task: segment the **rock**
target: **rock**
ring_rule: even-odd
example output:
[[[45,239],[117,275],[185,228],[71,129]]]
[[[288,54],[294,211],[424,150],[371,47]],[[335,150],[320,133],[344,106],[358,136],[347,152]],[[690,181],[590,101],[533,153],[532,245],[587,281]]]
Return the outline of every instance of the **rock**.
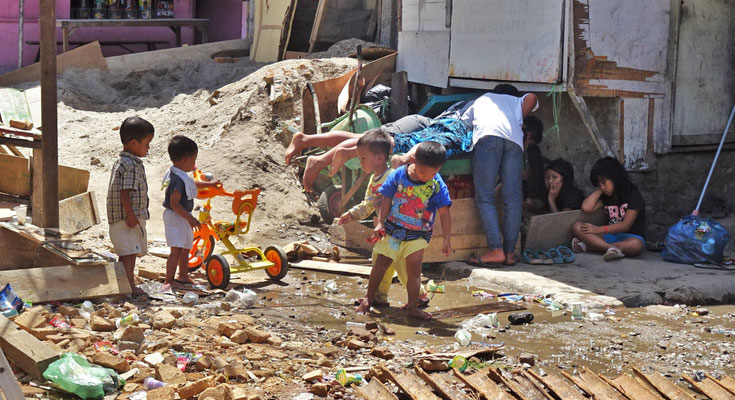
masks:
[[[166,383],[170,385],[175,384],[186,384],[186,378],[183,372],[176,367],[172,365],[164,364],[160,364],[156,366],[156,371],[155,378]]]
[[[129,341],[134,342],[141,343],[145,340],[144,329],[137,326],[129,326],[125,327],[119,340],[124,341]]]
[[[224,311],[229,311],[232,309],[232,305],[228,302],[224,302],[220,303],[220,309]]]
[[[80,339],[72,339],[66,348],[66,352],[78,353],[84,348],[86,344],[84,340]]]
[[[256,377],[260,378],[264,378],[271,377],[275,376],[275,371],[271,369],[263,369],[259,370],[255,370],[251,371]]]
[[[389,360],[394,358],[394,354],[386,347],[377,347],[372,350],[370,354],[374,356],[382,359]]]
[[[519,362],[522,364],[527,364],[531,366],[534,366],[536,361],[536,356],[532,354],[528,353],[523,353],[519,355]]]
[[[256,343],[262,343],[266,342],[271,335],[270,333],[254,328],[247,327],[242,330],[248,335],[251,342]]]
[[[643,293],[626,296],[620,299],[626,307],[644,307],[652,305],[663,304],[663,298],[658,294],[654,292],[650,292],[648,293]]]
[[[90,320],[89,324],[91,329],[95,331],[102,332],[110,332],[116,330],[115,324],[111,321],[110,321],[105,318],[98,315],[93,315]]]
[[[316,362],[316,365],[324,367],[330,368],[334,366],[334,363],[330,360],[324,355],[320,354]]]
[[[178,389],[177,392],[181,399],[187,399],[195,396],[207,389],[215,386],[213,379],[209,378],[205,378],[200,380],[190,383]]]
[[[666,302],[670,303],[692,305],[705,305],[704,295],[697,289],[692,287],[679,287],[667,290],[664,296]]]
[[[243,330],[237,330],[230,336],[230,340],[238,344],[242,344],[246,343],[250,341],[249,335]]]
[[[198,398],[201,399],[211,398],[215,400],[232,400],[232,391],[228,385],[219,385],[214,387],[206,389],[200,393]]]
[[[520,325],[529,323],[533,321],[534,317],[533,313],[527,312],[522,312],[518,313],[509,314],[508,318],[509,322],[514,325]]]
[[[376,336],[364,328],[358,327],[352,327],[347,335],[358,337],[361,341],[366,342],[377,342]]]
[[[223,322],[218,325],[218,333],[227,337],[230,338],[235,332],[239,330],[239,327],[231,323],[227,323]]]
[[[146,400],[174,400],[176,391],[173,386],[168,385],[163,387],[151,390],[146,393]]]
[[[695,312],[699,315],[702,316],[708,315],[711,312],[706,308],[698,307]]]
[[[215,370],[219,370],[224,368],[224,367],[228,365],[228,363],[221,357],[215,357],[212,364],[212,368]]]
[[[175,324],[176,320],[170,312],[164,311],[159,311],[153,315],[153,326],[158,329],[164,328],[168,329],[172,328]]]
[[[164,360],[164,356],[160,353],[156,352],[147,355],[144,357],[144,361],[150,365],[155,366],[163,362]]]
[[[203,356],[196,362],[195,367],[197,371],[201,371],[208,370],[212,365],[214,361],[213,357],[207,356]]]
[[[227,378],[232,379],[238,378],[246,381],[250,379],[247,373],[247,370],[243,364],[239,362],[230,363],[223,368],[222,372]]]
[[[365,325],[365,329],[369,331],[372,331],[380,328],[377,322],[367,322]]]
[[[130,370],[130,366],[126,360],[108,353],[106,352],[99,352],[94,355],[91,359],[92,363],[115,370],[117,372],[126,372]]]
[[[75,318],[71,318],[70,321],[71,325],[76,328],[83,329],[87,324],[87,320],[83,318],[79,317]]]
[[[238,323],[246,325],[251,326],[255,324],[255,319],[252,317],[246,314],[236,314],[231,317],[231,319],[237,321]]]
[[[132,351],[136,354],[140,353],[141,344],[136,342],[130,341],[118,341],[117,344],[118,350],[122,352],[122,351],[126,351],[128,350]]]
[[[351,339],[347,341],[346,346],[348,349],[353,350],[357,350],[370,347],[369,346],[369,345],[363,342],[356,338],[351,338]]]
[[[279,347],[283,344],[283,340],[280,338],[276,336],[271,336],[267,339],[266,343],[276,347]]]
[[[391,335],[391,336],[396,334],[396,332],[391,328],[383,325],[382,328],[381,326],[384,335]]]
[[[321,369],[317,369],[317,370],[312,371],[303,375],[302,378],[305,382],[309,382],[310,383],[314,381],[319,380],[323,377],[324,373]]]
[[[421,359],[419,362],[419,366],[426,371],[445,371],[450,369],[449,364],[445,361],[425,359]]]
[[[21,314],[15,317],[13,320],[14,323],[23,327],[30,329],[45,327],[47,326],[47,320],[45,314],[47,313],[45,309],[39,306],[28,309]]]
[[[65,305],[61,305],[57,308],[57,312],[65,316],[70,318],[73,317],[78,317],[79,315],[79,309],[77,309],[73,307]]]
[[[310,391],[312,393],[320,397],[327,397],[329,393],[329,386],[325,383],[316,383],[311,386]]]

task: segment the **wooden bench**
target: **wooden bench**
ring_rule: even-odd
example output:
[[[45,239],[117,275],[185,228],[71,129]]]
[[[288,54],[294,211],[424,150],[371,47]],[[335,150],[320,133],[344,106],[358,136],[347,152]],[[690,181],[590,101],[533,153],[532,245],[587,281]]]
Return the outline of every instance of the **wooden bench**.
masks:
[[[135,52],[126,46],[133,45],[146,45],[148,51],[156,50],[156,45],[169,43],[168,41],[160,40],[122,40],[118,41],[99,41],[101,46],[118,46],[131,53]],[[89,41],[70,41],[68,45],[81,46],[90,43]],[[38,41],[26,41],[25,43],[29,45],[40,45],[40,42]],[[35,60],[37,63],[40,59],[40,46],[39,47]],[[63,45],[63,41],[57,41],[57,45]]]

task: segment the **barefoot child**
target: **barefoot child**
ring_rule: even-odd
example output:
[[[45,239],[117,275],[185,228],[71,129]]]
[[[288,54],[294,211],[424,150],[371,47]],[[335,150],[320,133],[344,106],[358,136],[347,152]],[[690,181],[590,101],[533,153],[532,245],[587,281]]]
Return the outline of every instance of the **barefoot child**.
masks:
[[[363,202],[355,206],[341,216],[338,222],[342,225],[355,221],[359,221],[367,218],[380,208],[380,202],[382,198],[378,191],[392,170],[387,165],[387,161],[392,148],[392,141],[389,134],[380,129],[374,129],[368,131],[358,139],[356,149],[363,173],[373,173],[370,177]],[[388,306],[388,292],[391,285],[394,273],[398,272],[399,281],[405,286],[406,282],[405,268],[401,268],[397,271],[391,265],[386,272],[376,294],[375,307]],[[429,299],[422,286],[420,300],[420,305],[428,305]],[[374,253],[373,258],[377,257]]]
[[[451,222],[449,208],[451,204],[447,188],[438,172],[446,159],[446,151],[440,143],[428,141],[418,145],[414,164],[403,166],[392,172],[380,188],[379,193],[384,197],[379,210],[378,219],[371,238],[376,239],[380,238],[374,249],[373,267],[369,279],[367,295],[357,309],[357,313],[366,313],[375,302],[376,291],[386,271],[392,264],[395,269],[405,268],[406,284],[408,299],[407,311],[410,316],[423,319],[431,319],[431,314],[421,311],[419,307],[420,280],[423,252],[431,238],[435,214],[439,213],[444,233],[444,239],[442,251],[445,256],[450,253]]]
[[[150,218],[147,181],[144,164],[140,158],[147,155],[151,142],[154,136],[154,126],[147,121],[136,116],[126,118],[119,129],[123,149],[113,166],[107,192],[107,213],[109,225],[109,235],[115,251],[123,264],[127,278],[134,294],[145,293],[134,284],[134,272],[136,257],[147,253],[146,221]]]
[[[191,214],[198,188],[213,187],[219,184],[219,182],[195,182],[187,173],[194,170],[198,151],[198,147],[194,141],[184,136],[176,135],[171,140],[168,146],[168,152],[173,165],[166,173],[163,179],[163,185],[165,191],[163,219],[164,223],[166,240],[171,249],[166,265],[166,275],[164,283],[178,288],[183,284],[192,284],[193,282],[188,275],[188,269],[189,251],[192,247],[193,239],[193,228],[200,228],[200,222]],[[179,278],[174,280],[177,264],[179,269]]]
[[[572,247],[575,252],[593,251],[604,253],[603,259],[607,261],[640,254],[645,247],[645,203],[640,193],[636,187],[629,179],[623,167],[618,160],[612,157],[605,157],[595,163],[590,174],[590,180],[593,185],[599,187],[582,202],[582,210],[589,213],[604,207],[608,216],[609,224],[604,226],[598,226],[588,223],[577,222],[572,226],[575,237],[572,242]]]

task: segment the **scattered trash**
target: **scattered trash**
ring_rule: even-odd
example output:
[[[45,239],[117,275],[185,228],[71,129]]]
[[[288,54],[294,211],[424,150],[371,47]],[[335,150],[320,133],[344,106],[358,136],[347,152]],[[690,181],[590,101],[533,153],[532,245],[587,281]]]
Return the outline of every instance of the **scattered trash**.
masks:
[[[152,377],[148,377],[144,379],[143,385],[146,390],[150,390],[160,388],[166,386],[166,383],[158,380]]]
[[[477,297],[481,297],[487,299],[494,298],[495,296],[494,294],[488,293],[484,291],[480,290],[478,291],[472,291],[472,296]]]
[[[149,297],[160,300],[172,302],[176,300],[176,297],[171,289],[170,285],[165,285],[159,282],[151,280],[139,286],[139,288],[145,292]]]
[[[147,398],[147,392],[145,391],[137,391],[128,396],[128,400],[146,400]]]
[[[332,293],[336,293],[338,290],[336,282],[333,280],[329,280],[325,282],[323,289],[328,292]]]
[[[91,316],[91,315],[94,311],[94,307],[92,302],[88,301],[84,301],[80,307],[80,311],[79,312],[80,316],[81,316],[88,321],[90,320]]]
[[[501,294],[497,295],[498,299],[506,302],[513,303],[519,303],[524,301],[525,297],[522,295],[521,295],[509,293],[505,294]]]
[[[469,345],[472,338],[472,336],[470,332],[464,329],[459,329],[455,334],[454,336],[458,343],[462,346],[467,346]]]
[[[584,317],[582,313],[582,304],[580,303],[576,303],[572,304],[572,315],[571,319],[579,321],[584,320]]]
[[[587,317],[590,321],[595,322],[599,322],[605,320],[605,316],[603,314],[594,312],[589,312],[591,313],[587,313]]]
[[[415,332],[417,333],[415,334],[419,335],[428,336],[429,334],[428,332],[421,330]]]
[[[202,357],[201,353],[194,354],[186,352],[180,352],[172,351],[172,352],[176,358],[177,362],[177,366],[182,372],[186,372],[186,368],[190,363],[194,363]]]
[[[182,299],[182,303],[186,305],[194,305],[198,302],[199,298],[199,296],[195,293],[190,291],[185,293]]]
[[[94,343],[94,347],[97,352],[101,352],[105,351],[115,355],[119,354],[119,353],[118,349],[114,346],[112,342],[105,340],[106,341],[101,341]]]
[[[469,332],[473,332],[483,337],[492,335],[492,329],[496,329],[501,326],[497,317],[497,313],[491,313],[489,314],[479,314],[472,318],[464,321],[460,325],[461,328]]]
[[[365,325],[367,324],[358,322],[350,321],[346,321],[346,326],[348,329],[351,328],[364,328],[367,326]]]
[[[508,318],[509,322],[514,325],[520,325],[530,323],[534,318],[533,314],[529,312],[522,312],[520,313],[514,313],[509,315]]]
[[[145,356],[144,359],[145,362],[152,366],[159,364],[164,361],[164,356],[160,353],[156,352]]]
[[[468,364],[468,362],[466,358],[460,355],[455,355],[448,365],[452,368],[454,368],[460,371],[460,372],[464,372],[467,368]]]
[[[430,292],[439,293],[445,293],[445,285],[436,285],[434,281],[433,280],[429,280],[426,285],[426,290]]]
[[[95,398],[101,398],[108,394],[114,393],[120,385],[125,383],[112,369],[106,368],[91,364],[78,354],[72,353],[66,353],[61,355],[60,359],[51,363],[43,374],[44,378],[53,382],[54,384],[62,389],[75,394],[84,399]]]
[[[343,386],[347,386],[353,383],[357,383],[358,384],[362,382],[362,378],[360,374],[351,375],[347,373],[345,369],[339,369],[335,375],[336,380]]]
[[[69,330],[71,329],[71,325],[62,317],[57,316],[52,319],[49,323],[51,325],[59,329],[64,331]]]
[[[228,302],[234,306],[240,308],[249,308],[255,305],[257,297],[256,293],[249,289],[245,289],[241,292],[234,289],[229,290],[224,299],[225,302]]]
[[[118,318],[115,320],[115,324],[117,328],[133,325],[137,324],[139,322],[139,318],[137,314],[133,313],[132,313],[128,315],[127,316]]]
[[[23,302],[20,298],[16,296],[11,287],[9,283],[0,291],[0,311],[5,317],[9,317],[21,313],[23,309]]]

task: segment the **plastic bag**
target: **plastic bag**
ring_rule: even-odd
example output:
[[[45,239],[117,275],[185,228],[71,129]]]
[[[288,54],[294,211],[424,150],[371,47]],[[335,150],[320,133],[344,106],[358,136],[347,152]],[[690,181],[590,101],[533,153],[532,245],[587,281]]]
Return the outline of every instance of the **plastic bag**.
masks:
[[[729,233],[718,223],[710,219],[703,219],[693,215],[688,215],[669,228],[665,241],[665,246],[661,257],[666,261],[678,263],[691,264],[710,262],[719,265],[723,259],[723,252],[730,238]]]
[[[104,397],[106,393],[112,393],[116,391],[118,387],[124,385],[125,381],[116,374],[113,370],[95,365],[91,364],[80,355],[72,353],[66,353],[61,355],[60,359],[50,364],[43,375],[44,378],[51,381],[57,386],[62,389],[75,394],[84,399],[99,399]]]

